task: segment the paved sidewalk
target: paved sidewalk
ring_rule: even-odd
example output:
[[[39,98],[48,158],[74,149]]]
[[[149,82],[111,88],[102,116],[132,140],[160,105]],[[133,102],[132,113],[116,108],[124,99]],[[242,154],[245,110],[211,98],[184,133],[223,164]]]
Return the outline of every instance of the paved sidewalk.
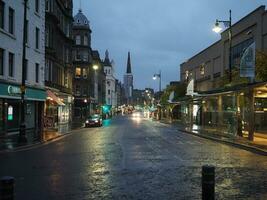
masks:
[[[43,136],[40,139],[34,138],[28,141],[26,145],[20,145],[17,143],[18,137],[18,133],[14,133],[14,134],[3,137],[0,138],[0,152],[3,151],[11,151],[15,150],[19,148],[24,148],[38,144],[50,141],[63,136],[70,133],[73,129],[74,130],[84,127],[82,123],[73,123],[72,125],[66,124],[59,125],[57,129],[51,130],[44,130]],[[27,133],[29,139],[33,137],[29,137],[29,133]]]
[[[254,152],[259,154],[266,155],[267,157],[267,139],[258,137],[254,137],[254,141],[250,141],[245,138],[239,136],[235,136],[228,134],[219,133],[215,131],[210,131],[204,130],[199,126],[189,126],[184,125],[177,121],[171,121],[167,119],[162,119],[160,122],[174,125],[175,126],[181,131],[201,137],[205,138],[224,143]]]

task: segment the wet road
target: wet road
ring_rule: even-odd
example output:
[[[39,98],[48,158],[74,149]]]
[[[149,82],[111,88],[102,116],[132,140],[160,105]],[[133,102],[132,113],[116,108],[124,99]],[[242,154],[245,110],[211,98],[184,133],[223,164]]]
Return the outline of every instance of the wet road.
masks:
[[[84,129],[77,131],[58,141],[49,144],[19,152],[0,154],[0,176],[9,175],[16,177],[16,199],[33,199],[40,200],[47,199],[51,200],[58,199],[63,200],[102,199],[201,199],[201,166],[205,164],[212,164],[216,166],[216,199],[267,199],[267,157],[254,154],[243,150],[200,138],[184,133],[179,132],[172,126],[146,120],[137,121],[129,117],[117,117],[104,122],[104,127]]]

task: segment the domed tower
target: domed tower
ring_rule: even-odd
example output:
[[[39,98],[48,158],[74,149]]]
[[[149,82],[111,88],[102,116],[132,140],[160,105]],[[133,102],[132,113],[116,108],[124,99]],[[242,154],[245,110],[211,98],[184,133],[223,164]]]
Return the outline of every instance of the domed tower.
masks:
[[[78,120],[86,118],[91,112],[92,105],[90,105],[93,97],[94,97],[94,81],[92,65],[92,60],[91,37],[91,32],[92,32],[90,28],[89,21],[80,8],[78,12],[74,17],[73,26],[72,25],[74,43],[73,48],[73,64],[74,70],[73,68],[74,74],[73,84],[74,102],[74,120],[76,119]]]

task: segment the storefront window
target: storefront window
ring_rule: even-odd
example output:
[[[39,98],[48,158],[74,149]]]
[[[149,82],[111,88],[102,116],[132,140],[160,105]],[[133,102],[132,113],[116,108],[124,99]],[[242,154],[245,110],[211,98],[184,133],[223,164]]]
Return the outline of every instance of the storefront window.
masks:
[[[0,99],[0,135],[2,135],[4,130],[4,104],[2,99]]]

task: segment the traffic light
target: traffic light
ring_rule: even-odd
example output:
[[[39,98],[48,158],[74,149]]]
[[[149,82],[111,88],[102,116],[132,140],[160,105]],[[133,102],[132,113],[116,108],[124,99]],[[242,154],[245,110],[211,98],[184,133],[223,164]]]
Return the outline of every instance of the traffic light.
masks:
[[[110,110],[111,106],[107,105],[103,105],[105,106],[102,106],[103,113],[105,114],[110,112]]]

